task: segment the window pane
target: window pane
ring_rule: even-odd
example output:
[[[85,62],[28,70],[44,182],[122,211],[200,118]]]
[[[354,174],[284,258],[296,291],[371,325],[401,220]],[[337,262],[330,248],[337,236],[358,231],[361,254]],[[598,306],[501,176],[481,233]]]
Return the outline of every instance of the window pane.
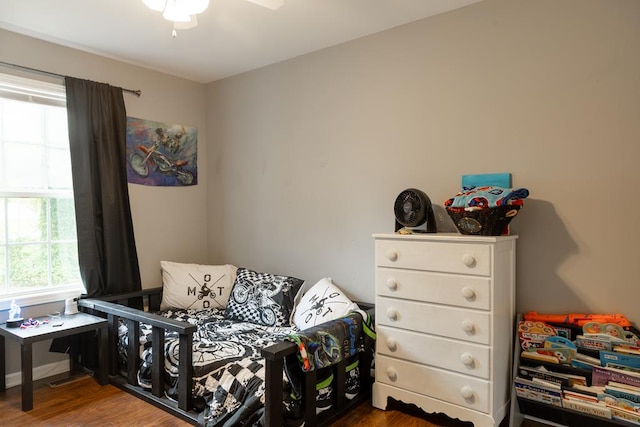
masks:
[[[51,267],[52,277],[52,285],[55,286],[67,285],[75,283],[81,283],[81,279],[78,264],[78,254],[77,245],[74,241],[73,243],[68,243],[54,244],[51,246],[52,254],[52,263]]]
[[[4,164],[5,170],[4,176],[6,188],[39,189],[44,188],[45,184],[44,153],[44,145],[6,143],[4,147],[5,155],[5,160]]]
[[[4,246],[0,246],[0,294],[4,293],[6,290],[6,278],[5,257],[6,253],[5,248]]]
[[[0,73],[0,294],[4,295],[37,293],[53,286],[82,285],[79,270],[68,131],[68,125],[63,84],[57,85]],[[1,87],[12,87],[13,92],[2,91]]]
[[[60,199],[50,199],[51,215],[51,240],[76,240],[76,231],[75,214],[74,201],[71,199],[58,198]]]
[[[3,135],[5,140],[16,142],[36,142],[42,144],[43,130],[42,109],[41,105],[5,99],[2,117]]]
[[[53,107],[42,107],[45,112],[46,122],[45,128],[46,140],[47,145],[63,148],[65,148],[68,154],[69,141],[68,138],[68,129],[67,114],[65,108]]]
[[[8,208],[7,212],[8,220],[8,240],[11,243],[40,242],[47,240],[47,224],[46,199],[34,198],[23,199],[11,198],[8,201]]]
[[[6,242],[6,230],[5,226],[6,222],[5,207],[5,203],[6,199],[4,198],[0,198],[0,244],[2,244]],[[0,263],[3,263],[4,258],[0,258]]]
[[[72,184],[71,161],[69,150],[50,148],[46,150],[48,155],[47,164],[47,175],[48,189],[65,189],[72,190]]]
[[[6,170],[7,168],[4,151],[2,148],[2,142],[0,139],[0,189],[4,188],[6,187],[5,178]],[[2,130],[0,126],[0,136]],[[0,108],[0,115],[1,113],[2,112]]]
[[[17,288],[23,289],[28,288],[45,287],[48,285],[47,272],[47,249],[45,244],[33,244],[29,245],[17,245],[9,246],[9,280],[10,288],[16,289]]]

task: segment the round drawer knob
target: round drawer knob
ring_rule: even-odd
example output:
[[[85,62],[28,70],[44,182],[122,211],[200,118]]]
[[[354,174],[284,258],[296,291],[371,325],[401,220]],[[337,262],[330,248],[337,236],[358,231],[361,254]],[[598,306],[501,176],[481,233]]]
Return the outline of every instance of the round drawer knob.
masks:
[[[463,297],[467,300],[474,300],[476,295],[474,290],[470,287],[466,286],[461,289],[461,293]]]
[[[468,267],[472,267],[476,264],[476,260],[474,256],[470,254],[464,254],[462,257],[462,262]]]
[[[464,320],[461,324],[462,329],[467,333],[470,334],[474,334],[475,332],[475,327],[474,323],[470,320]]]
[[[386,341],[387,346],[390,351],[395,352],[398,348],[398,343],[396,339],[392,338],[388,338]]]
[[[398,289],[398,285],[397,281],[393,278],[388,278],[386,282],[386,284],[389,290],[394,291],[395,291]]]
[[[470,368],[474,367],[474,359],[472,355],[468,353],[463,353],[460,357],[461,362],[466,366]]]
[[[398,253],[393,249],[389,249],[387,252],[387,257],[390,261],[395,262],[398,258]]]
[[[394,321],[398,320],[399,316],[399,314],[395,308],[391,307],[389,307],[386,312],[389,319],[393,321]]]
[[[388,369],[387,367],[386,373],[387,377],[392,381],[396,381],[397,379],[397,373],[395,369],[391,367],[389,367]]]
[[[471,400],[474,396],[474,393],[471,387],[467,386],[463,386],[460,390],[460,393],[463,398],[467,400]]]

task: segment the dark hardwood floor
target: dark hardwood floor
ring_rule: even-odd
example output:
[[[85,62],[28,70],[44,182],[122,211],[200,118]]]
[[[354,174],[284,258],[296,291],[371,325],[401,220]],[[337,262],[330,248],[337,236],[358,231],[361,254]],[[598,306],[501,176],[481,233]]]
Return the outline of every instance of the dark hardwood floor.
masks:
[[[0,394],[0,426],[48,427],[69,426],[77,427],[84,426],[157,426],[176,427],[189,426],[189,424],[134,397],[111,385],[101,386],[91,377],[85,377],[84,379],[54,388],[48,386],[45,380],[34,383],[34,409],[27,412],[21,411],[21,386],[13,387]]]
[[[13,387],[0,394],[0,426],[56,427],[61,426],[83,427],[88,426],[154,426],[177,427],[189,426],[189,424],[111,385],[101,386],[91,377],[86,377],[77,381],[52,388],[46,384],[52,379],[38,381],[34,386],[34,410],[27,412],[21,411],[21,387]],[[332,427],[351,427],[355,426],[368,427],[471,427],[472,424],[450,419],[442,415],[430,416],[412,407],[394,403],[385,411],[378,410],[365,402],[333,424]]]

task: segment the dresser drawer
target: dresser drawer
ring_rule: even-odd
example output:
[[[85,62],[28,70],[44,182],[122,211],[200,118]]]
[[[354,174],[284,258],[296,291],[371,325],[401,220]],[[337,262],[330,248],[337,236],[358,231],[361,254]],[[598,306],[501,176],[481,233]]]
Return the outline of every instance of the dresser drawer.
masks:
[[[489,413],[490,403],[490,382],[468,376],[395,359],[381,355],[376,358],[376,381],[435,398],[485,413]]]
[[[390,297],[443,304],[486,310],[490,310],[491,306],[490,283],[490,278],[486,277],[456,275],[410,270],[404,270],[382,267],[378,267],[375,274],[376,294]]]
[[[384,297],[377,297],[376,302],[376,324],[383,325],[421,332],[435,335],[490,345],[490,317],[489,312],[474,311],[460,308],[401,300]]]
[[[487,346],[437,337],[430,335],[392,328],[385,326],[379,325],[376,329],[377,336],[376,345],[377,354],[381,354],[436,367],[442,368],[482,378],[489,379],[490,350]]]
[[[406,268],[411,269],[487,276],[491,275],[491,249],[489,245],[483,244],[452,243],[446,244],[435,242],[404,240],[375,240],[375,258],[376,266],[383,267]]]

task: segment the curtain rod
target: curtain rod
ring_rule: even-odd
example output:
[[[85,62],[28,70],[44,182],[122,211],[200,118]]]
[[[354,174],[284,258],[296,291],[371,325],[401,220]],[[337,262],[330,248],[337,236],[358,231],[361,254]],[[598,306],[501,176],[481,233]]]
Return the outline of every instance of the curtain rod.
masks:
[[[0,65],[2,65],[23,70],[47,75],[64,79],[67,76],[60,74],[51,72],[37,69],[19,65],[0,61]],[[141,90],[135,90],[122,88],[123,92],[126,92],[135,95],[139,97],[141,96]]]

